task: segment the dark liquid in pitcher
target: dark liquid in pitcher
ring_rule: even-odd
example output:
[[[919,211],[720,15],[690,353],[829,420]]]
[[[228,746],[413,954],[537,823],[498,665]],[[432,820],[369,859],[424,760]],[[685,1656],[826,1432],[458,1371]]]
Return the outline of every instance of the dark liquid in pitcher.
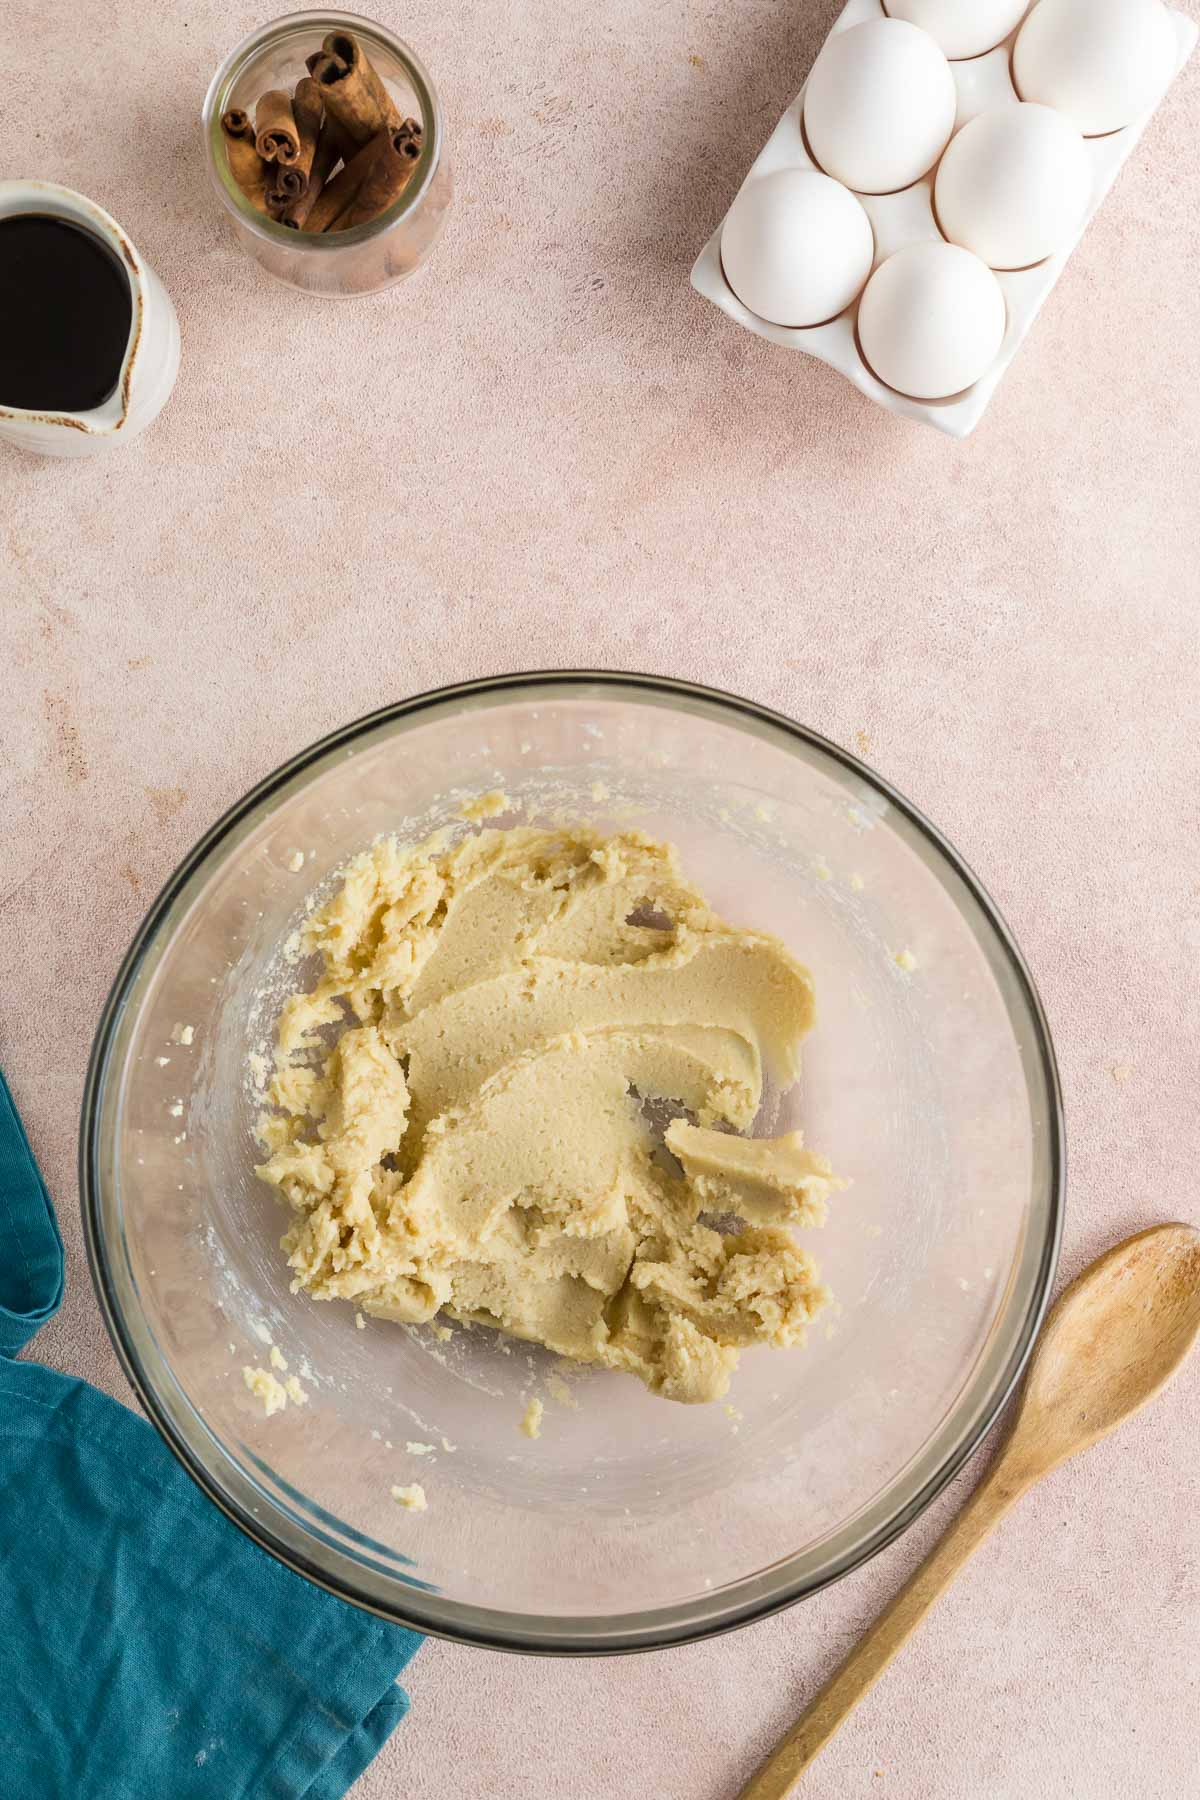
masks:
[[[86,229],[57,217],[25,213],[0,220],[0,405],[42,412],[86,412],[104,403],[116,389],[128,342],[132,317],[132,294],[127,272],[109,246]]]

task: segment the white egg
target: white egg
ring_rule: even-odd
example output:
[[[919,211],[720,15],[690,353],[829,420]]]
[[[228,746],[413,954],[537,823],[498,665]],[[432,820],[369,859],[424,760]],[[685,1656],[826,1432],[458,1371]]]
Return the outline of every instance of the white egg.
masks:
[[[1038,0],[1022,27],[1013,51],[1013,79],[1020,98],[1058,108],[1086,136],[1102,135],[1125,127],[1147,110],[1169,83],[1178,55],[1172,18],[1161,0]]]
[[[1062,114],[1044,106],[1026,103],[1004,105],[973,118],[952,140],[937,170],[934,206],[942,233],[952,242],[972,252],[994,269],[1018,269],[1037,263],[1070,241],[1083,219],[1092,189],[1091,162],[1083,138]]]
[[[782,326],[807,327],[826,321],[846,308],[862,288],[870,272],[874,249],[872,226],[862,205],[842,184],[810,169],[790,167],[750,181],[737,196],[722,228],[721,257],[727,281],[744,304],[759,317]]]
[[[977,257],[957,246],[931,240],[907,245],[881,264],[868,283],[859,306],[858,333],[863,357],[879,379],[905,395],[921,399],[945,398],[970,386],[986,372],[1000,349],[1006,326],[1006,304],[995,275]]]
[[[1019,23],[1027,9],[1028,0],[885,0],[885,9],[889,16],[910,22],[928,32],[949,59],[968,59],[983,54],[999,45]]]
[[[953,130],[956,108],[956,87],[947,60],[927,33],[904,21],[882,17],[831,35],[811,70],[804,103],[804,123],[810,149],[820,167],[850,188],[869,193],[895,192],[917,181],[938,159]]]

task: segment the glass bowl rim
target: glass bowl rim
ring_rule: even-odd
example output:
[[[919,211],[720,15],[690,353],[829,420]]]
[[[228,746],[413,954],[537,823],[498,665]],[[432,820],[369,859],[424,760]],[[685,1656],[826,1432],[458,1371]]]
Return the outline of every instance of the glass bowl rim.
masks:
[[[79,1144],[80,1205],[90,1276],[105,1326],[123,1371],[152,1423],[190,1478],[246,1536],[289,1568],[335,1596],[393,1623],[430,1635],[494,1650],[573,1656],[624,1654],[703,1641],[771,1616],[860,1568],[907,1530],[945,1488],[979,1446],[1019,1382],[1049,1304],[1063,1228],[1066,1168],[1065,1128],[1059,1075],[1049,1027],[1031,972],[998,909],[969,866],[933,824],[885,780],[847,750],[778,712],[722,690],[663,676],[629,672],[555,669],[488,677],[431,689],[361,716],[300,751],[254,785],[205,832],[169,877],[140,924],[118,970],[96,1030],[84,1085]],[[317,1537],[312,1555],[302,1552],[229,1493],[177,1429],[138,1356],[116,1295],[102,1223],[101,1115],[108,1065],[132,985],[181,892],[239,826],[260,816],[278,791],[389,725],[402,732],[430,710],[446,711],[479,698],[530,698],[557,690],[574,698],[592,688],[598,697],[675,703],[768,737],[785,749],[811,748],[870,785],[923,836],[969,890],[1006,963],[1027,1016],[1036,1057],[1029,1079],[1045,1099],[1046,1219],[1030,1289],[1003,1364],[986,1394],[976,1394],[977,1370],[956,1397],[936,1436],[965,1411],[973,1412],[948,1449],[905,1498],[830,1564],[807,1576],[785,1575],[798,1552],[774,1564],[768,1593],[737,1603],[738,1589],[763,1586],[761,1570],[704,1597],[632,1614],[574,1619],[478,1608],[390,1580],[388,1599],[320,1565]],[[902,1484],[925,1452],[921,1449],[886,1491]]]
[[[201,117],[209,173],[220,199],[242,224],[265,241],[323,256],[333,255],[388,232],[419,207],[429,190],[442,159],[444,127],[440,100],[428,72],[411,47],[382,24],[364,15],[331,9],[312,9],[278,16],[245,36],[227,55],[212,77],[202,106]],[[422,145],[415,171],[397,200],[375,218],[339,233],[298,233],[256,211],[233,179],[224,153],[220,121],[233,82],[247,62],[279,35],[304,28],[310,23],[316,28],[353,30],[384,45],[404,67],[413,84],[422,113]]]

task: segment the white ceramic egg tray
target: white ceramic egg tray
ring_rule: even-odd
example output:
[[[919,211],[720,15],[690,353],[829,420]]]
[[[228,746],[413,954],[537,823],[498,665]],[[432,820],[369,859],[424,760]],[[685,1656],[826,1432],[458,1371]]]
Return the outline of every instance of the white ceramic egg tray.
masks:
[[[1007,304],[1007,326],[999,353],[986,374],[965,391],[943,400],[921,401],[903,395],[880,382],[861,357],[856,336],[857,300],[835,319],[814,327],[792,328],[772,324],[753,314],[735,295],[724,276],[720,255],[721,224],[703,249],[692,270],[692,286],[741,325],[776,344],[814,356],[841,372],[866,396],[895,413],[930,425],[951,437],[963,438],[973,430],[1080,237],[1103,201],[1162,98],[1162,92],[1140,118],[1116,133],[1084,140],[1093,170],[1092,196],[1078,232],[1060,251],[1028,269],[995,272]],[[912,187],[886,195],[857,194],[872,223],[875,239],[874,268],[908,242],[940,238],[931,205],[936,166]],[[955,132],[982,111],[1018,99],[1009,71],[1015,30],[998,48],[970,60],[950,62],[958,96]],[[801,128],[807,81],[747,174],[747,181],[789,167],[816,169]],[[887,15],[880,0],[849,0],[829,35]],[[1200,31],[1192,20],[1172,9],[1178,52],[1172,81],[1190,57]]]

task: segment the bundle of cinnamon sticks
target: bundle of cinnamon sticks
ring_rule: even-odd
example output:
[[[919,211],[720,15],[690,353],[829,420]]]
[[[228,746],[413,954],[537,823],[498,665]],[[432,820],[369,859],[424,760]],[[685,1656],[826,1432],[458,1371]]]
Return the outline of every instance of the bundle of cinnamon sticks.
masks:
[[[346,32],[331,32],[306,62],[309,74],[298,82],[293,93],[273,88],[259,98],[252,117],[244,108],[226,111],[220,119],[231,175],[255,209],[289,228],[309,232],[339,232],[370,221],[393,204],[413,175],[421,150],[421,123],[402,117],[358,41]]]

